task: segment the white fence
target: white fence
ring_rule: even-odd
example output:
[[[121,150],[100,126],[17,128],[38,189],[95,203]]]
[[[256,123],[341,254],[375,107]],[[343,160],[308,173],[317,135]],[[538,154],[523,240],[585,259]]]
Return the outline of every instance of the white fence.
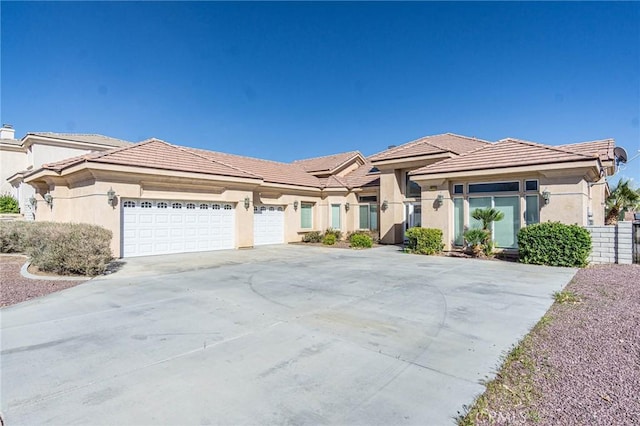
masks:
[[[619,222],[618,225],[590,226],[584,227],[591,233],[592,241],[592,251],[589,259],[589,263],[594,264],[604,264],[608,263],[629,264],[633,262],[633,222]]]

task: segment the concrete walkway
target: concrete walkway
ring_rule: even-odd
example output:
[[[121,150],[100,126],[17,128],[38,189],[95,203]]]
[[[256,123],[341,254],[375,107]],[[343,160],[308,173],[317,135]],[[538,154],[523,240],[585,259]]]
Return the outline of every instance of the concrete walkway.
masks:
[[[552,304],[552,293],[563,288],[576,272],[572,269],[538,267],[504,262],[406,255],[393,246],[359,251],[288,245],[245,250],[129,259],[116,273],[43,298],[2,309],[1,400],[5,424],[407,424],[452,424],[458,411],[484,389],[479,381],[492,375],[503,353],[530,329]]]

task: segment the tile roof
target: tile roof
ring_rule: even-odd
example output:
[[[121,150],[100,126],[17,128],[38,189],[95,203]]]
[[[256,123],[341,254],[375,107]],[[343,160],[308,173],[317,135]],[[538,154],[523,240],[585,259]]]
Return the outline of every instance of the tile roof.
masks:
[[[27,136],[31,135],[41,137],[60,139],[78,142],[89,143],[99,145],[114,147],[120,147],[132,145],[132,142],[97,134],[87,134],[65,133],[43,132],[28,132]]]
[[[558,147],[570,150],[572,151],[589,155],[598,155],[601,161],[605,161],[614,160],[614,153],[615,143],[613,139],[605,139],[603,140],[599,140],[568,144],[560,145]]]
[[[440,173],[514,167],[521,166],[568,162],[576,161],[595,160],[597,156],[577,153],[565,148],[540,144],[516,139],[509,138],[483,147],[460,156],[444,160],[421,168],[411,172],[411,175],[436,174]]]
[[[321,181],[316,177],[306,172],[303,168],[296,164],[278,162],[224,153],[193,148],[184,148],[187,150],[194,152],[218,162],[249,172],[262,178],[265,182],[294,185],[318,188],[322,187]]]
[[[334,170],[360,154],[358,150],[336,154],[294,161],[293,163],[303,168],[307,172],[311,173],[318,172],[330,172]]]
[[[379,186],[380,173],[377,169],[376,170],[370,161],[366,161],[364,165],[344,176],[342,180],[346,180],[347,186],[349,188],[368,187],[375,186]]]
[[[395,159],[450,152],[459,155],[482,147],[491,142],[474,138],[448,133],[437,135],[427,136],[381,152],[368,157],[369,160],[374,162]]]
[[[101,163],[178,171],[228,176],[246,178],[259,178],[256,175],[218,162],[182,147],[177,146],[155,139],[151,139],[134,145],[96,153],[92,153],[64,160],[54,163],[43,165],[44,169],[59,171],[76,164],[87,162]]]

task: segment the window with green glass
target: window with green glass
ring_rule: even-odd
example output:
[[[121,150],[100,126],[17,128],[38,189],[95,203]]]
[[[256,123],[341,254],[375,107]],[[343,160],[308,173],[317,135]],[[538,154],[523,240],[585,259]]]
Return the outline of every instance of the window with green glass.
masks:
[[[359,207],[359,229],[378,230],[378,204],[371,204],[361,204]]]
[[[312,216],[312,212],[313,204],[309,203],[301,203],[301,228],[306,229],[310,229],[313,225]]]
[[[525,215],[526,225],[536,224],[539,223],[539,199],[538,195],[529,195],[525,197],[526,202],[526,206]]]
[[[365,205],[360,205],[359,208],[359,229],[369,229],[369,205],[367,204]]]
[[[340,214],[340,204],[332,204],[331,207],[331,223],[332,223],[331,227],[334,229],[340,229],[341,227]]]
[[[454,208],[454,244],[458,246],[462,246],[464,242],[463,238],[464,226],[464,208],[463,210],[464,202],[463,198],[453,198]]]
[[[494,208],[504,214],[503,219],[493,223],[493,238],[497,247],[504,248],[513,248],[517,247],[517,234],[520,227],[520,196],[511,196],[509,197],[494,197]]]
[[[472,229],[482,229],[482,222],[471,217],[472,213],[477,209],[483,209],[492,207],[492,197],[470,197],[469,200],[469,227]]]

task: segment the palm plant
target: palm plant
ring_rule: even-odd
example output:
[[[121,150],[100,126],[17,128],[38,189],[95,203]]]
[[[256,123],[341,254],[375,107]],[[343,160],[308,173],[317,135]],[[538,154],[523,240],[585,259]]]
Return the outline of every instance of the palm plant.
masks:
[[[637,209],[640,205],[640,194],[630,186],[630,180],[620,180],[616,186],[612,189],[610,194],[606,201],[606,211],[605,224],[609,225],[613,225],[617,224],[620,216],[630,209]]]
[[[473,211],[471,216],[475,219],[482,222],[482,228],[483,230],[491,232],[491,225],[493,222],[502,220],[504,217],[504,213],[494,208],[486,208],[484,209],[476,209]]]
[[[498,221],[502,220],[504,217],[504,213],[494,208],[485,208],[483,209],[476,209],[472,212],[471,216],[475,219],[482,222],[482,230],[486,231],[486,235],[485,239],[483,243],[486,256],[487,255],[491,255],[493,251],[493,247],[491,227],[492,223]]]

